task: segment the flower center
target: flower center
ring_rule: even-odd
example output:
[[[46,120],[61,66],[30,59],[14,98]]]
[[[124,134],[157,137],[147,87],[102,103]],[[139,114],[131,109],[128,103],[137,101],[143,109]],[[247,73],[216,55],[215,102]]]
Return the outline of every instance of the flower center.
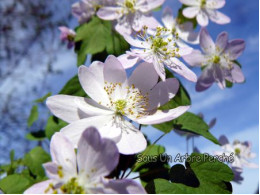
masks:
[[[201,5],[200,3],[201,8],[204,8],[206,4],[206,0],[201,0]]]
[[[220,57],[215,55],[212,60],[214,62],[212,63],[219,64],[220,62]]]
[[[141,91],[133,85],[132,86],[128,86],[121,83],[111,83],[105,82],[105,86],[104,89],[108,95],[110,103],[111,104],[104,105],[106,106],[113,110],[114,110],[117,115],[122,115],[137,118],[139,118],[143,116],[148,114],[148,110],[147,112],[149,99],[147,96],[149,94],[143,95]],[[98,103],[102,104],[102,101]]]
[[[68,194],[85,194],[84,188],[78,184],[78,182],[76,178],[74,177],[75,178],[71,178],[67,183],[62,185],[60,188],[63,193]]]
[[[126,8],[130,11],[128,12],[130,12],[134,13],[135,11],[134,7],[136,2],[136,0],[125,0],[125,4],[124,2]]]
[[[239,148],[235,148],[235,155],[239,155],[241,152],[241,150]]]

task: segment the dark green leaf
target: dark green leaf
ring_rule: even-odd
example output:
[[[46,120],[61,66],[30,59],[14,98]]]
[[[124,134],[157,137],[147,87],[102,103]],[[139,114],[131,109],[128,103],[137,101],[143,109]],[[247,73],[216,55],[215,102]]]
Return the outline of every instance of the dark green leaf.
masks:
[[[218,161],[211,156],[204,154],[193,153],[186,161],[186,168],[182,165],[175,166],[170,173],[170,177],[173,182],[163,179],[156,179],[150,182],[146,187],[148,193],[173,194],[209,194],[214,193],[212,194],[232,193],[232,187],[230,183],[233,178],[233,173],[231,169],[225,164]],[[192,179],[192,182],[188,181],[188,179]]]
[[[42,97],[38,99],[37,99],[33,102],[38,103],[43,103],[48,97],[52,95],[52,93],[50,92],[48,93]]]
[[[50,161],[51,160],[50,155],[46,152],[40,147],[35,147],[35,148],[30,151],[30,152],[25,155],[24,160],[24,164],[28,167],[32,174],[36,176],[37,177],[44,177],[45,175],[44,168],[43,170],[42,164]]]
[[[42,140],[46,138],[45,132],[41,130],[42,131],[33,132],[29,133],[26,135],[26,139],[34,141],[38,141]]]
[[[34,122],[38,119],[38,106],[36,105],[34,105],[31,110],[30,115],[27,121],[28,128],[29,127],[31,127]]]
[[[78,75],[76,75],[68,81],[59,93],[60,94],[72,95],[77,96],[85,97],[87,96],[83,89],[82,88],[78,78]]]
[[[227,89],[228,88],[232,88],[233,84],[233,83],[227,80],[225,80],[226,84]]]
[[[59,132],[61,128],[65,127],[68,123],[65,122],[60,119],[56,118],[58,117],[52,116],[48,119],[45,129],[45,133],[47,138],[50,139],[51,139],[52,135],[56,132]]]
[[[1,180],[0,181],[0,188],[4,193],[9,194],[22,194],[32,183],[32,181],[26,177],[21,175],[15,174],[14,174],[6,177]]]

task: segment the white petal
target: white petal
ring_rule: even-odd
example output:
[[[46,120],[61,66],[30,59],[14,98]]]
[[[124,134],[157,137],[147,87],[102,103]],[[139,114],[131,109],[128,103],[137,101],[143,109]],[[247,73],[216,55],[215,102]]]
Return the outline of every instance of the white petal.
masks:
[[[121,12],[122,14],[122,9],[119,7],[102,7],[98,10],[97,15],[98,17],[105,20],[114,20],[120,18],[122,16]]]
[[[109,175],[110,171],[111,173],[117,165],[119,160],[119,153],[115,143],[111,140],[107,139],[102,139],[97,129],[92,127],[90,127],[83,132],[78,145],[78,149],[77,158],[79,175],[80,179],[84,181],[93,180]]]
[[[119,56],[118,59],[124,68],[127,69],[132,67],[139,61],[139,57],[128,55],[130,54],[123,54]]]
[[[194,0],[178,0],[183,4],[191,6],[199,6],[200,5],[200,1]]]
[[[191,106],[180,106],[174,109],[166,110],[163,111],[159,110],[153,114],[139,119],[137,121],[138,123],[143,124],[151,125],[152,124],[157,124],[165,122],[170,121],[178,117],[187,111],[190,107]]]
[[[222,13],[218,11],[214,10],[207,10],[209,17],[212,21],[218,24],[225,24],[230,23],[231,19],[229,17]]]
[[[166,7],[163,11],[162,21],[166,28],[171,29],[173,28],[174,20],[172,11],[170,7]]]
[[[201,66],[202,64],[205,60],[205,58],[203,54],[198,50],[193,50],[191,54],[183,56],[182,56],[185,62],[187,62],[189,65],[194,66]]]
[[[200,45],[203,51],[207,54],[211,54],[215,52],[215,44],[209,34],[206,28],[202,28],[200,34]]]
[[[47,191],[46,190],[50,187],[48,186],[54,182],[53,180],[47,180],[39,183],[37,183],[33,185],[25,191],[24,190],[24,194],[53,194],[53,190],[51,189]]]
[[[153,60],[154,67],[157,73],[162,80],[165,81],[166,76],[163,62],[155,56],[154,55]]]
[[[200,11],[197,16],[196,18],[199,25],[203,27],[207,26],[208,24],[208,19],[209,21],[208,16],[204,11],[200,10]]]
[[[102,115],[100,116],[96,116],[83,119],[72,123],[65,127],[61,129],[61,133],[62,133],[67,137],[69,138],[72,143],[73,141],[74,147],[77,147],[77,145],[81,135],[87,128],[92,126],[97,128],[102,137],[109,138],[115,141],[115,142],[119,140],[121,135],[121,128],[116,125],[113,118],[114,115]]]
[[[200,10],[200,8],[198,7],[186,7],[188,8],[184,8],[182,12],[185,17],[189,18],[193,18],[199,14]]]

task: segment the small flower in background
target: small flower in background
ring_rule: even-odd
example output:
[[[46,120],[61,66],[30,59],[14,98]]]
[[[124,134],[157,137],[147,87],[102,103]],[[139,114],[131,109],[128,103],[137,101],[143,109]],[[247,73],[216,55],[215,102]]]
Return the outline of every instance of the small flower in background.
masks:
[[[217,10],[218,9],[222,8],[225,4],[225,0],[179,0],[183,4],[189,6],[185,8],[184,7],[183,12],[182,12],[185,17],[190,18],[196,18],[197,21],[200,26],[207,26],[209,21],[209,19],[213,22],[219,24],[226,24],[231,22],[230,18]]]
[[[147,27],[144,27],[144,29],[140,34],[139,32],[135,38],[131,36],[125,35],[124,37],[127,42],[136,48],[132,49],[119,57],[119,59],[124,66],[124,68],[129,68],[133,66],[140,60],[153,64],[154,67],[157,73],[164,82],[166,77],[164,65],[173,71],[179,74],[189,80],[195,82],[197,81],[197,77],[195,73],[194,73],[183,64],[178,58],[184,55],[190,54],[194,50],[190,47],[178,47],[177,43],[178,37],[177,33],[176,35],[169,39],[169,29],[162,27],[157,27],[155,31],[148,31]]]
[[[239,66],[234,61],[241,55],[245,48],[245,44],[244,40],[238,39],[228,41],[228,34],[225,32],[220,33],[217,38],[215,44],[208,33],[208,31],[202,27],[200,35],[200,45],[203,52],[202,54],[199,50],[193,50],[193,52],[183,57],[186,62],[192,66],[201,66],[203,69],[202,75],[200,76],[196,85],[196,91],[202,91],[208,89],[215,81],[222,90],[226,87],[226,80],[235,83],[239,83],[244,82],[244,76]]]
[[[102,193],[120,193],[124,194],[129,193],[135,193],[142,194],[146,193],[142,186],[132,180],[128,179],[115,180],[104,178],[115,169],[119,161],[119,153],[114,141],[107,139],[102,139],[96,129],[92,127],[90,127],[82,133],[78,145],[77,155],[75,152],[73,144],[65,137],[60,133],[55,133],[51,139],[50,148],[51,156],[53,161],[43,164],[46,174],[49,179],[40,183],[35,184],[23,193],[28,194],[62,193],[69,194]]]
[[[236,140],[231,144],[229,142],[226,136],[222,135],[219,139],[219,143],[220,143],[223,150],[224,151],[216,151],[215,154],[217,155],[221,155],[224,153],[228,156],[233,155],[234,157],[234,158],[233,162],[230,162],[232,168],[233,167],[241,168],[246,167],[253,168],[257,168],[258,166],[257,164],[248,162],[249,159],[255,158],[256,154],[251,152],[251,147],[252,149],[251,143],[247,141],[243,142]]]
[[[129,78],[127,78],[125,69],[116,57],[112,56],[108,56],[105,63],[95,61],[89,67],[81,66],[78,74],[81,85],[90,98],[86,98],[66,95],[58,95],[47,98],[47,105],[53,114],[70,124],[60,131],[71,140],[76,145],[83,131],[90,126],[94,126],[98,128],[101,136],[113,139],[117,144],[120,153],[127,154],[134,154],[142,151],[146,148],[147,142],[142,132],[126,119],[126,117],[131,120],[140,124],[157,124],[175,119],[189,109],[189,106],[180,106],[174,109],[166,110],[162,111],[157,109],[174,97],[178,90],[179,86],[178,80],[174,78],[167,79],[158,83],[158,76],[152,65],[146,62],[141,64],[137,67]]]
[[[232,171],[233,171],[234,175],[233,181],[239,184],[241,184],[244,179],[241,175],[243,171],[243,169],[238,167],[231,167]]]
[[[80,0],[80,1],[73,4],[72,7],[72,15],[76,17],[77,18],[79,23],[82,24],[89,21],[93,15],[95,15],[98,10],[103,6],[110,5],[112,5],[113,1],[114,0]]]
[[[154,1],[146,0],[114,0],[114,6],[105,6],[99,9],[97,13],[97,16],[105,20],[116,20],[116,22],[115,29],[121,34],[130,34],[134,31],[138,32],[139,31],[144,27],[142,26],[147,26],[150,28],[156,28],[159,24],[156,19],[152,16],[151,11],[156,8],[160,6],[164,3],[165,0],[152,0]]]
[[[171,8],[167,7],[163,10],[163,12],[162,21],[165,27],[171,31],[168,32],[170,40],[171,39],[173,39],[177,33],[178,39],[177,38],[176,41],[177,45],[181,47],[187,47],[187,44],[185,43],[195,44],[199,44],[199,33],[193,31],[193,23],[191,22],[186,22],[182,24],[180,24],[178,23],[178,19],[173,17],[173,14]]]
[[[69,41],[68,42],[67,46],[69,50],[70,48],[74,47],[75,44],[74,39],[76,35],[76,32],[75,31],[64,26],[60,26],[62,27],[59,27],[59,29],[61,32],[60,39],[65,42],[65,41]]]

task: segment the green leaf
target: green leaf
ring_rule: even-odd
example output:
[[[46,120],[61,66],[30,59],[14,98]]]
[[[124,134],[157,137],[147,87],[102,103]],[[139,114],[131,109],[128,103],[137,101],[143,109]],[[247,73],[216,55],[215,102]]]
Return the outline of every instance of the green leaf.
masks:
[[[27,121],[27,126],[30,127],[31,127],[34,122],[38,119],[38,106],[36,105],[34,105],[31,110],[30,115]]]
[[[76,96],[87,97],[87,95],[83,89],[82,88],[78,78],[78,75],[76,75],[68,81],[59,93],[60,94],[72,95]]]
[[[180,130],[188,131],[202,136],[216,144],[219,144],[218,140],[209,132],[209,128],[206,122],[200,117],[190,112],[187,112],[185,113],[176,119],[174,121],[174,128]]]
[[[28,133],[26,136],[26,139],[34,141],[40,141],[46,138],[45,132],[41,130],[40,131]]]
[[[31,186],[32,182],[31,180],[24,176],[17,174],[12,174],[14,175],[10,175],[0,180],[0,188],[4,193],[9,194],[22,194],[27,188]]]
[[[204,154],[193,153],[186,161],[186,169],[183,165],[173,166],[173,167],[170,173],[171,182],[167,180],[163,179],[156,179],[150,182],[146,187],[147,193],[172,194],[212,194],[232,193],[232,187],[230,183],[234,176],[232,171],[227,165],[223,163],[218,161],[211,156]],[[188,182],[188,178],[192,180],[192,182]]]
[[[82,25],[78,28],[77,29],[77,34],[75,38],[76,44],[76,51],[78,55],[78,66],[84,64],[86,57],[87,54],[95,54],[104,51],[106,47],[106,43],[107,41],[110,37],[112,27],[111,26],[111,22],[102,20],[97,17],[93,17],[91,21]],[[80,44],[77,42],[81,42]]]
[[[42,97],[38,99],[37,99],[33,102],[38,103],[43,103],[48,97],[52,95],[52,93],[50,92],[48,93]]]
[[[28,167],[32,174],[38,177],[44,177],[45,175],[44,168],[43,170],[42,164],[50,161],[51,160],[50,155],[46,152],[40,147],[35,147],[35,148],[30,151],[30,152],[25,155],[24,160],[24,164]]]
[[[226,84],[227,89],[228,88],[232,88],[233,84],[233,83],[227,80],[225,80]]]
[[[50,116],[48,120],[46,125],[45,130],[46,137],[50,140],[52,136],[55,132],[59,132],[61,128],[65,127],[68,123],[65,122],[60,119],[58,119],[58,118],[54,116]]]

